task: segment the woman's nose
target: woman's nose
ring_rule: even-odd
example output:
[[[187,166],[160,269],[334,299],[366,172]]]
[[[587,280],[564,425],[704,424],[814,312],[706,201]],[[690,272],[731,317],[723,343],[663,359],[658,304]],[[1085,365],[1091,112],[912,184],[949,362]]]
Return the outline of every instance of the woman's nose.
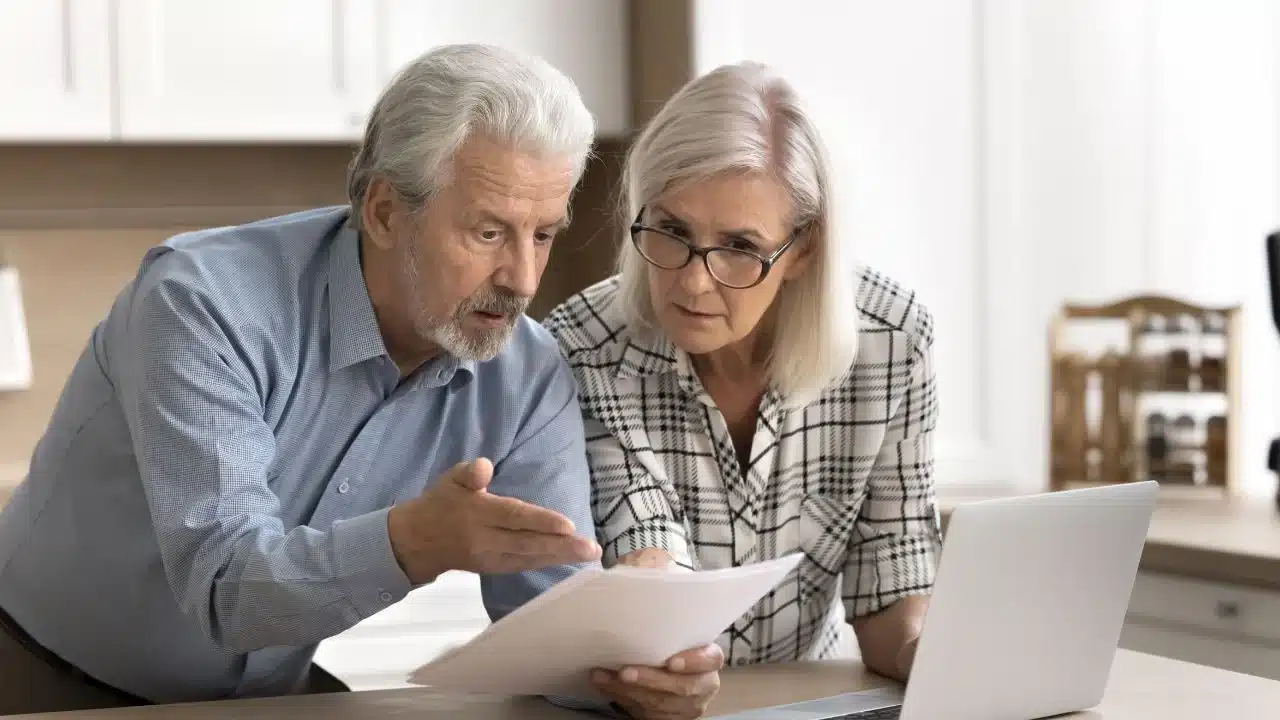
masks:
[[[715,281],[708,271],[703,257],[694,255],[686,266],[678,271],[680,275],[680,286],[690,295],[700,294],[709,291],[715,287]]]

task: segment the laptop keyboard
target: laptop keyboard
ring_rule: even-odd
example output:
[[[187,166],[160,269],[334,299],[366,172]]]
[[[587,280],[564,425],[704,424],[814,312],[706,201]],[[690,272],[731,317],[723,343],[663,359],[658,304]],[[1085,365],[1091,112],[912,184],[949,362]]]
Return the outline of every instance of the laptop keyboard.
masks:
[[[894,706],[858,712],[825,718],[824,720],[895,720],[899,719],[902,706]]]

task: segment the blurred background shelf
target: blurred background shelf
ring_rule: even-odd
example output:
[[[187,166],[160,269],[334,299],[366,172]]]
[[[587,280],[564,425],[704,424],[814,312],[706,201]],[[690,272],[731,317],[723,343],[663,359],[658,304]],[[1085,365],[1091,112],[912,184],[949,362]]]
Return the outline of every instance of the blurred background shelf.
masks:
[[[1050,381],[1051,490],[1076,485],[1156,480],[1164,485],[1213,489],[1230,493],[1238,490],[1240,350],[1240,307],[1208,307],[1165,296],[1141,295],[1099,305],[1066,304],[1054,320],[1049,337]]]

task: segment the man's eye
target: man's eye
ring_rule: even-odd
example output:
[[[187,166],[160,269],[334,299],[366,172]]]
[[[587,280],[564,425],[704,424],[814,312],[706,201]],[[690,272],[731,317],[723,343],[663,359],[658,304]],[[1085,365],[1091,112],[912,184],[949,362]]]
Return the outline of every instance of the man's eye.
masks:
[[[555,239],[556,235],[553,233],[537,233],[535,236],[535,241],[539,244],[549,244]]]
[[[497,230],[483,230],[480,234],[481,238],[486,241],[495,241],[501,239],[501,231]]]

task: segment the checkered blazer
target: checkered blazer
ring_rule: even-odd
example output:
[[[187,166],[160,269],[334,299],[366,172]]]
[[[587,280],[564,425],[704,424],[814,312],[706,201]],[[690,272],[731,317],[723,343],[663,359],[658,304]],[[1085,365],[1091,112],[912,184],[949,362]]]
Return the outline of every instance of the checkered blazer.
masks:
[[[662,547],[682,565],[693,570],[731,567],[800,552],[805,556],[797,570],[718,638],[729,663],[734,665],[829,657],[837,651],[841,622],[876,611],[909,594],[929,592],[942,538],[934,496],[932,438],[938,411],[932,356],[932,317],[913,294],[875,271],[861,270],[857,295],[860,347],[854,367],[809,405],[790,408],[776,391],[768,391],[761,402],[749,468],[741,469],[725,422],[691,368],[689,358],[664,337],[635,331],[622,320],[616,277],[595,284],[558,306],[543,322],[558,339],[579,384],[594,486],[593,505],[606,567],[634,549]]]

